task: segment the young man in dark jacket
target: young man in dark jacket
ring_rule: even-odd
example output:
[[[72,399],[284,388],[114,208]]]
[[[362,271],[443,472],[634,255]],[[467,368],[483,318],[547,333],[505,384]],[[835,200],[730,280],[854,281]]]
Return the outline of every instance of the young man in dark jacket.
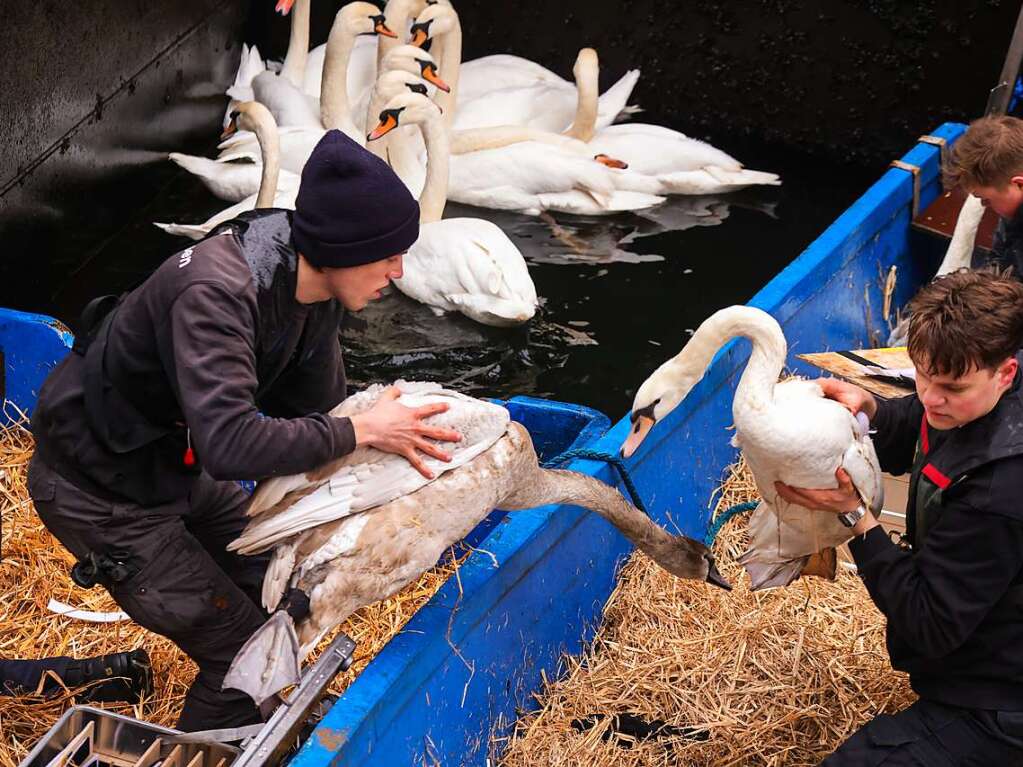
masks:
[[[973,121],[966,132],[953,146],[943,169],[943,177],[946,188],[959,187],[981,199],[983,206],[992,209],[999,217],[990,253],[985,253],[978,249],[973,252],[972,268],[987,266],[1006,268],[1012,267],[1016,279],[1023,280],[1023,120],[1009,116],[989,116]]]
[[[324,415],[347,396],[338,329],[343,310],[360,310],[402,271],[402,255],[418,236],[418,205],[388,166],[336,130],[323,137],[304,168],[295,211],[256,210],[222,226],[203,241],[176,254],[102,318],[95,311],[91,329],[44,384],[32,422],[37,449],[29,470],[29,489],[42,521],[79,561],[79,580],[102,584],[137,623],[176,642],[200,667],[185,700],[178,727],[188,731],[260,722],[259,712],[245,693],[220,688],[234,654],[266,617],[259,604],[266,559],[235,556],[224,549],[244,529],[246,496],[236,482],[308,471],[366,444],[404,456],[426,475],[422,453],[443,459],[448,456],[425,438],[456,442],[458,433],[425,425],[422,419],[444,408],[408,409],[387,396],[368,412],[349,419]]]
[[[887,617],[887,644],[893,668],[907,672],[919,700],[898,714],[878,716],[849,738],[824,765],[1003,765],[1023,763],[1023,402],[1019,350],[1023,342],[1023,284],[1000,273],[960,271],[934,281],[913,299],[908,351],[916,367],[917,395],[881,402],[859,387],[832,379],[821,380],[825,395],[870,418],[881,468],[893,474],[911,473],[905,548],[895,544],[862,505],[846,474],[839,469],[837,490],[801,490],[777,484],[780,495],[806,507],[844,514],[856,537],[849,544],[859,572],[876,606]]]

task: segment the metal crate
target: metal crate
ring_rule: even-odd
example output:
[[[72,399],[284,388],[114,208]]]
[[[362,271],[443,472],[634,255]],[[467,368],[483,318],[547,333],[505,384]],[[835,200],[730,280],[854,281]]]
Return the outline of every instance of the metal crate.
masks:
[[[86,706],[74,706],[66,712],[23,760],[20,767],[155,767],[229,767],[240,752],[232,746],[214,743],[170,743],[167,738],[182,735],[179,731],[140,721],[114,713]]]

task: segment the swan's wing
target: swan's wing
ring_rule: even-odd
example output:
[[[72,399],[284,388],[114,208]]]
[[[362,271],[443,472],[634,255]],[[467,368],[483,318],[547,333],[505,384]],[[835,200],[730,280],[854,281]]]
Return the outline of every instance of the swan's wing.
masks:
[[[537,303],[536,290],[522,254],[501,230],[490,221],[472,218],[452,218],[424,225],[420,231],[420,238],[407,255],[405,262],[405,276],[395,282],[404,291],[419,287],[441,295],[466,294],[493,297],[533,305]]]
[[[254,98],[268,108],[279,126],[289,126],[315,129],[322,128],[317,103],[285,77],[266,71],[252,79],[252,87]]]
[[[604,93],[599,96],[598,103],[598,111],[595,128],[599,129],[609,126],[624,109],[640,76],[640,69],[634,69],[629,71],[624,75]]]
[[[609,195],[614,189],[613,177],[607,166],[554,145],[533,141],[524,141],[502,147],[480,150],[450,157],[450,187],[452,193],[479,192],[498,186],[514,188],[525,194],[534,194],[582,189]]]
[[[201,224],[153,223],[169,234],[188,237],[195,240],[202,239],[217,226],[236,217],[242,213],[254,209],[257,195],[252,195],[244,200],[221,211]]]
[[[303,536],[298,536],[293,540],[282,543],[276,547],[265,574],[261,593],[263,604],[268,612],[275,610],[281,599],[288,589],[295,566],[296,560],[296,552]]]
[[[259,483],[249,502],[246,512],[249,517],[257,517],[270,511],[290,493],[314,487],[325,478],[348,463],[370,460],[366,455],[379,457],[385,455],[378,451],[368,452],[370,448],[362,448],[316,471],[267,479]],[[346,398],[327,414],[337,418],[350,417],[369,410],[387,387],[382,384],[373,384],[362,391]],[[399,380],[394,383],[402,392],[423,394],[443,391],[441,384],[430,382],[410,382]]]
[[[569,192],[541,194],[537,196],[540,209],[580,215],[609,215],[614,213],[647,209],[665,203],[666,197],[635,191],[617,190],[606,196],[596,195],[574,190]]]
[[[377,506],[413,492],[429,482],[402,457],[369,448],[361,448],[346,461],[340,461],[331,476],[317,480],[317,487],[293,504],[279,510],[274,506],[253,520],[241,536],[227,547],[245,554],[257,553],[304,530]],[[462,441],[454,445],[443,443],[453,458],[449,463],[426,457],[425,464],[438,476],[470,461],[492,445],[505,433],[509,419],[508,411],[502,407],[442,389],[437,393],[403,394],[399,401],[413,408],[438,402],[448,403],[449,410],[428,419],[429,424],[457,429],[462,435]],[[302,475],[302,479],[290,478],[290,485],[309,488],[309,475]]]

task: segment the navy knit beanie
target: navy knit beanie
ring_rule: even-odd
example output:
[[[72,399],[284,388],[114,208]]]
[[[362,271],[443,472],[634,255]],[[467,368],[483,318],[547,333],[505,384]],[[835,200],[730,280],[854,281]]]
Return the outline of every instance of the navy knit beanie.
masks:
[[[385,162],[360,146],[339,130],[329,130],[317,144],[302,171],[292,229],[294,245],[310,264],[319,267],[350,267],[381,260],[405,251],[417,240],[419,227],[419,206],[404,184]]]

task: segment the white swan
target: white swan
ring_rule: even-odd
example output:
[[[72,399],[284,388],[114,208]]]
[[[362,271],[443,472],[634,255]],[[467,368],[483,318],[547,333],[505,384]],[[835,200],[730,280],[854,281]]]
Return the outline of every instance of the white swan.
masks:
[[[188,237],[195,240],[202,239],[217,226],[248,210],[273,207],[294,209],[301,178],[295,174],[279,171],[279,141],[276,127],[272,115],[266,107],[257,102],[242,102],[236,109],[234,120],[238,127],[252,132],[256,135],[262,155],[261,178],[257,193],[219,212],[203,223],[194,225],[170,223],[154,224],[169,234]]]
[[[968,194],[961,208],[945,255],[935,274],[934,279],[959,270],[970,268],[975,247],[976,236],[985,211],[982,200],[972,194]],[[906,346],[908,340],[908,332],[911,315],[905,312],[890,333],[887,342],[888,347]]]
[[[430,53],[417,47],[405,44],[393,47],[382,59],[380,70],[381,74],[376,83],[353,100],[351,112],[352,118],[364,133],[369,130],[376,124],[380,109],[373,107],[374,95],[380,90],[385,94],[395,95],[403,90],[402,86],[393,88],[392,83],[399,82],[403,86],[407,87],[413,83],[418,83],[445,91],[449,90],[447,83],[441,78],[434,60]],[[400,80],[388,79],[386,75],[401,73],[409,76]],[[382,89],[379,83],[382,78],[386,84]],[[433,89],[426,89],[427,94]],[[384,98],[385,103],[389,96]]]
[[[231,86],[227,89],[226,94],[230,97],[223,119],[222,127],[227,128],[231,121],[231,116],[240,102],[254,100],[252,89],[252,80],[267,68],[256,45],[248,46],[243,43],[241,47],[241,53],[238,70]]]
[[[462,33],[457,13],[449,5],[438,4],[428,6],[417,18],[411,29],[411,44],[422,46],[428,39],[437,39],[441,47],[440,53],[435,53],[439,66],[451,88],[451,94],[437,100],[444,111],[447,124],[456,129],[470,129],[506,125],[522,125],[557,133],[566,130],[573,120],[577,103],[576,89],[572,84],[544,82],[530,87],[507,88],[489,92],[468,102],[458,101],[458,85],[460,80]],[[617,115],[623,111],[639,76],[639,70],[631,70],[599,97],[597,125],[603,127],[612,123]]]
[[[268,70],[253,79],[253,89],[256,99],[267,105],[280,125],[314,128],[338,128],[355,139],[358,130],[352,121],[348,109],[350,94],[347,85],[349,59],[358,36],[367,35],[395,37],[395,33],[387,27],[383,15],[374,4],[357,0],[342,7],[335,19],[327,45],[324,66],[326,72],[334,71],[327,88],[320,98],[310,96],[301,89],[301,75],[297,86],[285,74],[285,70],[278,76]],[[308,0],[297,0],[296,15],[303,9],[308,17]],[[308,43],[308,18],[301,24],[297,23],[292,27],[304,26],[306,32],[304,44]],[[308,53],[307,49],[299,58],[303,74]]]
[[[286,15],[293,7],[288,48],[280,73],[265,69],[251,80],[253,99],[265,105],[270,111],[278,125],[284,127],[296,126],[313,128],[321,127],[318,104],[301,91],[308,54],[310,5],[312,0],[280,0],[276,9]]]
[[[526,132],[516,126],[454,132],[459,154],[451,156],[448,198],[460,203],[498,210],[506,210],[531,215],[552,211],[581,215],[598,216],[648,209],[664,202],[664,197],[637,192],[617,190],[606,158],[593,159],[585,148],[582,154],[571,149],[572,139],[550,135],[543,136],[529,128]],[[398,169],[407,165],[394,164],[397,173],[413,187],[416,177],[413,170],[408,173]]]
[[[339,129],[360,144],[364,144],[364,136],[351,119],[349,108],[349,95],[346,87],[348,59],[356,38],[360,35],[372,35],[389,33],[376,6],[371,3],[356,0],[345,5],[336,14],[328,37],[324,76],[324,90],[319,103],[320,126],[289,126],[281,129],[282,167],[299,174],[312,149],[327,130]],[[244,158],[253,159],[257,157],[257,144],[252,134],[240,132],[220,145],[219,160],[228,161]]]
[[[509,88],[532,87],[539,85],[572,86],[572,84],[549,69],[526,58],[509,54],[493,54],[460,63],[462,79],[458,97],[459,103],[466,103],[491,91]]]
[[[510,419],[504,408],[442,389],[438,385],[399,383],[402,403],[413,407],[444,401],[451,409],[428,419],[429,424],[457,430],[464,438],[454,446],[452,463],[426,459],[439,477],[428,482],[403,459],[365,446],[315,472],[265,481],[256,490],[248,510],[252,520],[241,537],[228,548],[245,553],[275,550],[264,581],[263,600],[267,609],[279,608],[238,652],[223,686],[244,690],[259,703],[298,679],[300,660],[332,629],[360,607],[387,598],[431,568],[448,548],[469,533],[493,508],[517,510],[553,503],[569,503],[594,510],[618,528],[635,545],[677,577],[704,580],[727,589],[706,546],[694,540],[665,532],[612,488],[594,478],[568,471],[540,469],[528,432]],[[377,385],[344,401],[331,415],[350,416],[368,409],[383,393]]]
[[[386,27],[395,32],[398,37],[358,37],[350,54],[347,76],[348,94],[358,95],[370,89],[375,81],[383,58],[404,40],[411,20],[426,7],[426,0],[388,0],[384,9]],[[303,85],[304,92],[316,98],[320,97],[322,76],[327,45],[320,45],[309,52]]]
[[[731,339],[741,335],[752,342],[752,353],[735,392],[732,409],[736,432],[733,444],[741,448],[753,473],[762,501],[749,522],[750,547],[741,560],[750,574],[753,589],[786,585],[797,578],[809,564],[821,575],[821,558],[811,557],[846,541],[852,536],[835,515],[797,506],[778,496],[774,486],[776,480],[796,487],[821,488],[837,486],[836,470],[844,468],[866,506],[878,515],[883,499],[881,471],[865,425],[834,400],[825,399],[817,382],[794,379],[778,383],[788,348],[780,326],[770,315],[753,307],[735,306],[720,310],[703,322],[680,353],[659,367],[637,390],[631,415],[633,429],[622,447],[623,456],[630,457],[655,424],[675,408],[698,382],[717,351]],[[824,558],[824,575],[834,576],[834,556]]]
[[[173,151],[167,158],[201,180],[214,195],[230,202],[238,202],[258,191],[261,172],[258,145],[253,149],[254,134],[246,132],[238,139],[234,134],[220,145],[226,149],[219,161]],[[438,75],[432,56],[426,51],[410,45],[402,45],[392,50],[385,59],[390,70],[417,75],[414,82],[425,82],[441,88],[447,87]],[[281,163],[287,173],[299,174],[323,133],[322,129],[304,130],[297,128],[280,128],[279,132],[284,158]],[[362,126],[366,113],[365,102],[357,101],[352,112],[353,119]]]
[[[690,138],[677,131],[656,125],[630,122],[603,127],[599,124],[597,97],[599,85],[599,62],[595,50],[585,49],[580,54],[574,71],[578,92],[578,102],[574,120],[566,134],[586,142],[589,153],[599,156],[608,156],[624,160],[628,165],[611,173],[618,189],[657,195],[676,194],[701,195],[726,193],[753,185],[777,185],[781,183],[777,174],[745,169],[735,158],[705,142]]]
[[[419,125],[424,136],[428,155],[425,186],[420,197],[421,224],[419,237],[405,255],[402,277],[393,281],[396,287],[411,298],[442,311],[456,311],[486,325],[503,326],[522,324],[532,318],[538,305],[536,290],[523,257],[507,236],[493,222],[472,218],[441,219],[446,200],[448,169],[447,135],[437,105],[419,93],[403,93],[391,99],[383,111],[384,120],[369,136],[370,143],[401,125]]]
[[[545,210],[592,215],[602,215],[648,208],[663,202],[664,198],[648,194],[617,191],[606,158],[595,162],[588,145],[569,137],[516,126],[497,127],[453,132],[451,143],[457,145],[457,154],[451,155],[448,198],[463,203],[536,215]],[[413,193],[419,194],[425,179],[420,151],[421,139],[403,133],[400,140],[393,137],[385,150],[369,144],[370,150],[387,160]],[[386,99],[405,91],[402,81],[382,76],[376,84],[370,112],[382,110]],[[447,97],[448,93],[437,93],[437,102]]]
[[[256,193],[261,175],[258,141],[250,131],[238,131],[220,144],[221,153],[216,160],[179,153],[171,153],[168,158],[187,171],[198,177],[214,196],[229,202],[239,202]],[[299,174],[306,161],[325,131],[322,127],[304,127],[292,126],[278,128],[281,147],[281,165],[288,172]],[[388,56],[387,63],[389,67],[419,74],[434,84],[443,84],[428,53],[412,46],[401,46]],[[336,19],[332,33],[333,45],[339,44],[341,36],[352,34],[363,24],[366,8],[350,9],[346,6]],[[344,80],[344,55],[332,58],[332,69],[328,72],[327,81],[330,88]],[[363,118],[355,111],[348,129],[356,132],[358,143],[364,143]],[[349,115],[348,107],[327,99],[331,115]],[[365,115],[365,103],[356,103],[356,109]],[[344,128],[344,121],[336,120],[339,128]]]

